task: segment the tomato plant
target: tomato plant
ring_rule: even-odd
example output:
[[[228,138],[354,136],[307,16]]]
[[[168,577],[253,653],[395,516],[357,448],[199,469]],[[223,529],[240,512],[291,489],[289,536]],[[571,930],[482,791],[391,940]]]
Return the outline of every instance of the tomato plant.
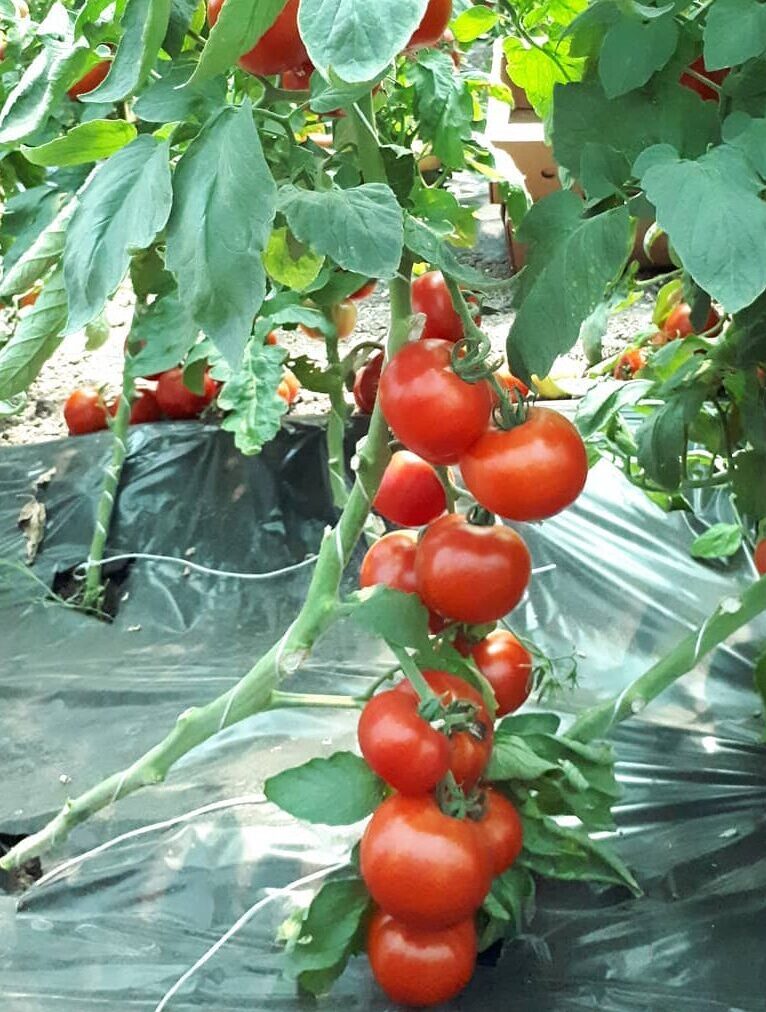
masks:
[[[497,703],[499,717],[514,712],[520,708],[530,695],[533,683],[533,666],[531,654],[509,630],[499,629],[491,632],[471,649],[471,654],[479,670],[492,687]]]
[[[373,503],[373,508],[392,523],[407,527],[418,527],[428,524],[443,514],[447,506],[445,489],[434,467],[409,451],[396,451],[388,465]]]
[[[304,66],[308,60],[308,55],[298,30],[298,19],[299,0],[288,0],[271,26],[253,48],[241,56],[239,63],[242,69],[253,75],[270,75],[293,71]],[[209,23],[214,28],[225,0],[210,0],[207,10]]]

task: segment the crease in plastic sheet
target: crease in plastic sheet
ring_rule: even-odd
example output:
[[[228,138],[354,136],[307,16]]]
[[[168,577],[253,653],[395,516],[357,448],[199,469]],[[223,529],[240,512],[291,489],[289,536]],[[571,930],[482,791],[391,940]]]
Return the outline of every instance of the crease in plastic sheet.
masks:
[[[291,906],[277,891],[343,860],[354,832],[298,824],[262,798],[265,777],[315,756],[354,746],[354,716],[343,712],[290,710],[256,715],[207,742],[176,765],[165,784],[130,797],[82,826],[43,866],[48,878],[22,897],[0,895],[0,991],[2,1012],[152,1012],[172,984],[255,902],[273,897],[169,1002],[169,1010],[298,1010],[307,1006],[283,974],[274,932]],[[761,628],[745,630],[615,735],[624,795],[618,810],[619,849],[646,891],[637,901],[614,889],[596,893],[585,886],[544,883],[530,934],[510,945],[496,967],[480,965],[469,989],[447,1008],[456,1012],[516,1009],[526,1012],[697,1012],[763,1009],[766,990],[766,766],[751,672]],[[227,689],[291,622],[307,588],[310,565],[259,583],[189,572],[168,564],[137,561],[130,571],[117,619],[110,627],[58,607],[29,602],[30,586],[18,578],[0,583],[0,834],[22,835],[39,827],[66,799],[129,762],[167,732],[178,713]],[[700,524],[728,516],[721,497],[698,503],[701,519],[664,515],[606,465],[598,465],[579,504],[548,523],[523,528],[536,566],[557,565],[538,576],[508,624],[544,644],[549,653],[580,651],[581,688],[564,704],[569,711],[615,694],[702,621],[719,601],[753,578],[744,560],[704,566],[688,557]],[[292,425],[257,459],[242,459],[226,434],[192,425],[145,427],[131,432],[131,457],[108,552],[147,552],[188,558],[215,569],[264,573],[296,564],[314,552],[334,515],[325,476],[323,433],[315,424]],[[97,436],[5,451],[0,456],[0,557],[22,560],[24,548],[15,517],[36,476],[53,466],[57,474],[41,496],[50,520],[35,572],[47,582],[85,557],[108,438]],[[329,632],[301,672],[301,689],[358,692],[391,661],[382,646],[343,623]],[[393,1007],[374,986],[364,959],[356,957],[320,1008],[382,1012]],[[312,886],[294,897],[307,903]]]

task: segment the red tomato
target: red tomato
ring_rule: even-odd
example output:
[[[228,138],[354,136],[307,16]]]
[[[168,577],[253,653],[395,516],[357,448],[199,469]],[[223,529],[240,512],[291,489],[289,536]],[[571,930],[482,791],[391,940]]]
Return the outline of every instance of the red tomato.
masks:
[[[137,395],[132,402],[129,421],[131,425],[152,423],[160,421],[162,417],[162,413],[158,404],[155,392],[148,388],[144,388],[136,391]],[[109,412],[112,417],[116,416],[119,407],[120,397],[112,401],[109,407]]]
[[[278,338],[276,332],[273,331],[268,333],[265,339],[265,344],[271,346],[276,346],[278,343]]]
[[[484,814],[477,824],[491,856],[494,876],[500,875],[512,866],[521,853],[523,842],[523,827],[521,819],[515,808],[507,798],[494,788],[487,788],[485,795],[485,805]]]
[[[754,560],[757,571],[761,576],[766,575],[766,539],[761,539],[756,543],[754,554]]]
[[[368,362],[359,369],[355,378],[353,391],[356,404],[360,412],[371,415],[375,406],[385,356],[382,351],[373,356]]]
[[[524,397],[529,395],[529,387],[507,369],[501,368],[494,373],[495,377],[500,384],[512,395],[512,400],[516,400],[513,396],[515,390]],[[496,403],[499,399],[493,393],[493,399]]]
[[[158,382],[156,396],[157,402],[164,415],[172,419],[178,420],[195,418],[214,400],[217,390],[217,385],[207,371],[204,375],[204,395],[198,395],[188,389],[183,382],[183,370],[179,367],[161,373]]]
[[[422,339],[440,339],[454,343],[464,337],[464,325],[453,305],[451,296],[441,272],[431,271],[415,279],[412,284],[412,312],[425,314],[426,318]]]
[[[494,735],[493,723],[485,707],[481,694],[464,680],[447,672],[427,670],[423,672],[424,678],[445,706],[460,701],[466,701],[474,705],[476,712],[469,730],[454,730],[449,736],[449,767],[459,785],[467,792],[475,786],[483,773],[490,759]],[[409,697],[417,705],[419,697],[409,681],[405,680],[398,685],[394,691]]]
[[[371,280],[349,296],[350,299],[356,301],[361,301],[371,296],[375,291],[377,287],[377,280]]]
[[[477,949],[476,931],[473,919],[468,919],[445,929],[418,929],[395,919],[382,911],[377,911],[371,920],[367,940],[367,950],[372,972],[378,984],[392,1001],[413,1007],[424,1007],[443,1003],[456,995],[469,983],[474,971]]]
[[[452,345],[447,341],[425,340],[406,344],[386,366],[381,377],[379,392],[382,407],[386,420],[396,436],[408,449],[434,464],[453,464],[487,429],[492,408],[492,390],[486,381],[470,384],[459,378],[451,368]]]
[[[415,568],[415,560],[417,548],[417,535],[411,531],[397,531],[385,535],[372,545],[365,555],[360,572],[360,587],[364,588],[381,584],[406,593],[416,593]]]
[[[531,655],[509,630],[499,629],[490,633],[471,650],[471,654],[477,666],[492,687],[498,706],[498,716],[503,716],[519,709],[529,696],[532,688],[533,663]]]
[[[685,72],[679,79],[682,85],[696,92],[704,101],[717,101],[719,96],[716,91]],[[709,72],[705,66],[703,57],[699,57],[689,66],[695,71],[714,83],[720,85],[731,72],[730,68],[726,68]]]
[[[429,0],[423,19],[408,43],[407,48],[411,50],[434,46],[439,42],[451,18],[452,12],[452,0]]]
[[[63,411],[69,434],[75,436],[94,432],[105,429],[107,425],[107,413],[101,393],[94,387],[84,387],[76,390],[68,397]]]
[[[292,371],[285,366],[282,383],[286,386],[289,397],[288,403],[291,404],[296,400],[302,388],[301,383]]]
[[[696,333],[691,320],[691,307],[686,303],[681,303],[672,309],[662,326],[662,331],[668,339],[684,338]],[[711,306],[703,332],[714,331],[720,321],[720,317],[716,310]]]
[[[35,304],[40,294],[40,288],[33,288],[20,297],[19,302],[19,308],[31,307]]]
[[[252,50],[244,54],[238,61],[240,68],[254,75],[265,76],[279,74],[301,67],[308,61],[308,54],[299,35],[297,20],[300,0],[287,0],[287,3],[272,25]],[[208,21],[212,28],[216,23],[224,0],[208,0]]]
[[[484,526],[470,524],[464,515],[449,514],[429,525],[418,546],[415,565],[417,590],[426,606],[439,614],[459,622],[479,625],[497,620],[512,610],[522,598],[531,574],[531,559],[526,544],[516,532],[502,525]]]
[[[446,736],[434,728],[418,714],[419,699],[415,696],[409,696],[393,689],[373,697],[365,706],[358,725],[358,738],[361,751],[369,766],[395,790],[405,795],[425,795],[432,791],[446,775],[450,766],[450,742]]]
[[[536,521],[552,517],[572,504],[584,487],[588,472],[587,454],[583,441],[574,425],[562,415],[550,408],[530,408],[526,421],[509,430],[491,429],[478,439],[460,459],[460,469],[467,488],[481,505],[505,518],[520,521]]]
[[[444,513],[446,509],[446,492],[433,466],[407,450],[394,453],[384,475],[373,503],[374,509],[391,522],[406,527],[418,527],[428,524]]]
[[[111,65],[111,60],[102,60],[94,66],[73,85],[68,89],[67,94],[71,100],[75,100],[81,95],[91,92],[99,85],[103,82],[109,72]]]
[[[308,91],[310,88],[310,78],[315,68],[312,63],[309,61],[297,68],[285,71],[281,76],[281,88],[288,91]]]
[[[488,850],[475,823],[469,820],[459,820],[444,814],[431,796],[411,797],[395,794],[380,805],[369,823],[361,842],[360,863],[362,876],[374,900],[384,911],[412,926],[424,928],[445,928],[472,917],[484,900],[491,883],[491,862]]]
[[[622,354],[619,359],[614,368],[613,373],[614,378],[620,380],[630,380],[646,365],[646,359],[641,349],[632,349]]]

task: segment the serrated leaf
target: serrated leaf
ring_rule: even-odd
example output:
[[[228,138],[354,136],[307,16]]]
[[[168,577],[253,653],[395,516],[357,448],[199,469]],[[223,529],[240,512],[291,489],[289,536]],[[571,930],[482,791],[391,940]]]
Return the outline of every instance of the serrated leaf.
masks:
[[[428,612],[417,595],[404,593],[382,586],[376,586],[351,595],[354,606],[351,612],[351,618],[366,631],[393,644],[404,647],[428,646]]]
[[[283,375],[284,350],[278,347],[265,345],[260,337],[254,337],[248,345],[240,369],[235,372],[230,371],[218,396],[218,406],[227,413],[222,423],[223,429],[234,433],[236,447],[247,456],[257,454],[278,432],[287,407],[286,402],[275,393]],[[221,378],[222,374],[214,369],[214,378]]]
[[[6,400],[27,389],[39,373],[41,368],[56,350],[61,342],[67,315],[67,304],[62,272],[60,268],[48,279],[31,311],[22,319],[10,340],[0,351],[0,400]]]
[[[696,539],[691,547],[691,555],[696,558],[728,558],[735,554],[740,549],[743,539],[743,534],[739,525],[723,523],[718,523]]]
[[[704,65],[711,70],[717,70],[742,64],[766,51],[766,5],[750,0],[716,0],[707,13],[704,34]]]
[[[285,0],[259,0],[258,4],[250,0],[225,0],[215,25],[211,30],[190,83],[198,83],[229,71],[238,58],[249,51],[272,25],[285,6]]]
[[[329,67],[346,82],[370,81],[383,71],[405,47],[424,15],[428,0],[389,0],[385,3],[361,3],[356,0],[301,0],[298,19],[299,29],[312,62],[326,77]]]
[[[451,27],[457,41],[461,43],[469,43],[474,41],[482,35],[488,32],[497,24],[499,17],[498,12],[492,10],[480,5],[472,6],[465,10],[452,22]]]
[[[519,39],[512,36],[504,39],[503,46],[509,78],[519,87],[523,89],[538,116],[546,119],[552,108],[555,85],[579,80],[582,76],[586,65],[584,60],[570,57],[566,39],[554,44],[549,42],[540,49],[529,46]]]
[[[61,101],[67,89],[85,70],[90,55],[86,40],[68,41],[59,41],[51,39],[27,67],[19,82],[9,94],[0,113],[0,144],[13,144],[31,135],[47,120],[51,110]]]
[[[186,150],[175,171],[173,183],[173,210],[168,224],[166,264],[178,279],[179,291],[193,318],[234,368],[238,365],[266,290],[266,277],[261,256],[269,239],[276,210],[276,186],[267,165],[255,126],[250,104],[246,100],[238,110],[226,109],[209,122]]]
[[[171,0],[128,0],[122,20],[123,33],[108,74],[103,82],[94,89],[80,97],[81,101],[89,103],[114,103],[134,95],[148,77],[155,64],[169,25]]]
[[[169,22],[162,48],[171,56],[178,57],[183,47],[187,32],[191,25],[194,14],[200,5],[198,0],[171,0]]]
[[[273,230],[263,257],[265,268],[271,278],[280,284],[297,291],[305,290],[317,277],[324,263],[324,257],[313,252],[308,248],[292,239],[287,227]]]
[[[184,121],[194,116],[202,121],[223,106],[226,100],[226,79],[222,78],[188,84],[191,73],[198,63],[193,56],[181,56],[166,67],[162,77],[151,81],[138,97],[133,106],[134,113],[141,120],[152,123],[167,123]]]
[[[373,773],[361,757],[349,752],[338,752],[328,758],[316,758],[298,767],[286,770],[268,779],[264,786],[264,792],[269,800],[296,818],[312,823],[337,826],[353,824],[371,815],[384,799],[386,789],[384,782]]]
[[[338,367],[323,369],[312,359],[306,356],[300,356],[289,361],[289,367],[294,373],[304,388],[313,392],[329,394],[336,389],[341,376]]]
[[[101,160],[111,156],[135,138],[137,134],[135,126],[122,120],[92,120],[76,126],[66,135],[39,146],[29,147],[22,145],[21,150],[26,159],[33,164],[46,167],[78,165]]]
[[[678,39],[678,29],[672,12],[657,18],[645,21],[635,16],[623,15],[609,28],[603,41],[599,61],[599,73],[606,95],[611,99],[625,94],[644,85],[658,71],[666,65],[675,51]]]
[[[128,360],[131,374],[136,377],[151,375],[176,367],[182,362],[198,337],[198,330],[175,291],[157,299],[135,315],[129,338],[129,347],[141,349]]]
[[[515,279],[499,281],[468,265],[461,263],[441,236],[425,223],[410,215],[405,213],[404,232],[406,246],[421,260],[442,271],[466,287],[478,291],[511,290],[515,284]]]
[[[436,49],[423,51],[409,73],[414,85],[414,113],[419,123],[419,136],[425,141],[431,143],[433,152],[448,167],[458,169],[465,167],[465,145],[471,140],[473,120],[473,98],[465,80],[455,76],[453,63],[449,55]]]
[[[0,286],[0,297],[5,298],[28,291],[61,257],[63,253],[67,226],[77,203],[73,200],[64,206],[51,223],[40,233],[35,241],[15,263],[4,277]]]
[[[634,405],[644,398],[653,385],[652,381],[638,379],[627,383],[607,379],[593,386],[578,403],[575,420],[581,435],[585,438],[605,428],[611,419],[625,407]]]
[[[63,257],[64,273],[69,303],[68,333],[75,332],[99,314],[126,274],[132,252],[148,247],[167,222],[172,200],[168,145],[143,134],[100,166],[80,196],[78,205],[68,226]]]
[[[394,277],[400,262],[404,239],[401,209],[389,187],[383,184],[374,183],[343,190],[336,188],[320,191],[307,191],[288,184],[280,190],[280,210],[284,213],[293,235],[319,253],[329,257],[342,268],[370,277],[388,279]]]
[[[521,781],[534,781],[559,770],[557,764],[538,756],[522,736],[502,731],[502,725],[495,736],[491,759],[485,773],[486,780],[495,781],[510,780]]]

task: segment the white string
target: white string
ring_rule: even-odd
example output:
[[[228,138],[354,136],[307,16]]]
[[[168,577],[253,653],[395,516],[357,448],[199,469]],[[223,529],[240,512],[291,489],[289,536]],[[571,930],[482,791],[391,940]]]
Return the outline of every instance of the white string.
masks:
[[[171,998],[175,996],[188,980],[212,958],[223,946],[232,937],[251,920],[253,916],[274,900],[288,894],[296,889],[309,884],[322,878],[333,872],[346,867],[346,861],[310,874],[289,884],[257,902],[246,911],[176,982],[164,995],[154,1012],[162,1012],[166,1009]]]
[[[245,580],[264,580],[289,573],[314,564],[319,556],[311,555],[301,562],[284,568],[264,573],[246,573],[227,571],[204,566],[182,558],[146,553],[126,553],[106,558],[97,564],[89,560],[77,567],[79,569],[86,569],[96,565],[101,566],[111,563],[130,559],[174,563],[205,574]]]

